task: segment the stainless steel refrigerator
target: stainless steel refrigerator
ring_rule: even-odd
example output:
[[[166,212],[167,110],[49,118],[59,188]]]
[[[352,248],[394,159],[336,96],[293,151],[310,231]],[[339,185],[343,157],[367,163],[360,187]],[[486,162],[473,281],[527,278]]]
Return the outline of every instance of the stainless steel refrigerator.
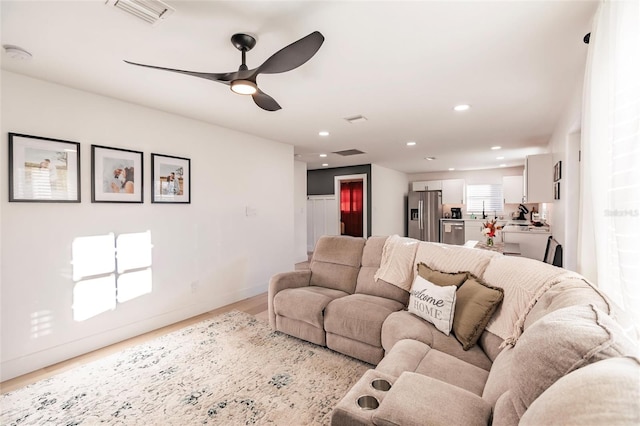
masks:
[[[442,216],[442,196],[441,191],[411,191],[408,197],[408,211],[409,215],[408,226],[408,237],[424,241],[440,242],[440,220]]]

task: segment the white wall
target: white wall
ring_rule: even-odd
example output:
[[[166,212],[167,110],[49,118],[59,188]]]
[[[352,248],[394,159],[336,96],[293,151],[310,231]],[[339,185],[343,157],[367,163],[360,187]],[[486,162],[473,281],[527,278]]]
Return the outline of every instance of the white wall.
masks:
[[[408,176],[404,173],[372,164],[371,172],[372,192],[371,198],[372,214],[372,235],[376,235],[380,236],[397,234],[402,236],[405,235],[406,209],[408,190]]]
[[[294,258],[296,263],[308,260],[307,249],[307,172],[306,163],[298,161],[294,161],[294,240]]]
[[[563,247],[563,267],[576,271],[577,266],[578,216],[580,185],[580,166],[579,159],[581,118],[582,104],[583,80],[584,74],[576,76],[576,84],[573,94],[557,124],[550,139],[548,147],[553,156],[553,164],[562,160],[562,177],[560,181],[560,200],[554,200],[551,207],[549,220],[552,226],[553,236]]]
[[[8,184],[0,185],[1,229],[1,371],[4,380],[265,291],[271,274],[293,269],[294,255],[294,175],[293,150],[290,146],[158,111],[3,71],[2,76],[1,131],[2,135],[1,164],[7,165],[7,131],[81,142],[82,203],[8,203]],[[119,305],[115,309],[80,322],[73,320],[72,242],[78,237],[148,231],[152,232],[152,292]],[[144,204],[106,204],[90,202],[91,143],[144,151]],[[191,205],[150,204],[150,152],[190,158],[192,172]]]

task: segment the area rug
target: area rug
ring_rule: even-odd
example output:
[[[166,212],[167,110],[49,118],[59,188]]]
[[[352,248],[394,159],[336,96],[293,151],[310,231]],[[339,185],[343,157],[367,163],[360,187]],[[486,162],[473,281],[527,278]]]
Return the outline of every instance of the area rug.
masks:
[[[272,330],[269,325],[248,314],[233,311],[128,349],[1,396],[0,425],[39,425],[44,424],[67,425],[195,425],[199,424],[232,425],[272,424],[277,425],[316,425],[329,424],[331,410],[370,365]]]

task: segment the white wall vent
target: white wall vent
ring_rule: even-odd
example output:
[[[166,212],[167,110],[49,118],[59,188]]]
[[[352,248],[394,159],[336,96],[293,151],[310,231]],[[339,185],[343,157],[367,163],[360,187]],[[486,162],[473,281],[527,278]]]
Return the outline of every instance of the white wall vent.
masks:
[[[111,5],[136,17],[143,20],[148,23],[154,25],[165,19],[173,13],[175,9],[163,2],[158,0],[107,0],[106,3]]]

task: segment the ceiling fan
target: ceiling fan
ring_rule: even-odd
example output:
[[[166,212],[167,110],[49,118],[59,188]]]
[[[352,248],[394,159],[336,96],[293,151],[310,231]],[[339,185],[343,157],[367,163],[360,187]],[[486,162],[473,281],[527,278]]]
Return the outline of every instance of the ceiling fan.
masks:
[[[242,54],[242,63],[237,71],[224,73],[209,73],[189,71],[155,66],[136,63],[125,60],[126,63],[139,66],[174,72],[207,79],[229,85],[232,91],[239,94],[251,95],[255,103],[261,108],[268,111],[276,111],[282,108],[272,97],[260,90],[257,86],[256,78],[260,74],[273,74],[286,72],[294,69],[302,65],[314,56],[324,42],[324,37],[320,32],[316,31],[283,48],[271,56],[259,67],[249,70],[246,64],[246,53],[256,45],[256,39],[250,35],[241,33],[235,34],[230,38],[232,43]]]

